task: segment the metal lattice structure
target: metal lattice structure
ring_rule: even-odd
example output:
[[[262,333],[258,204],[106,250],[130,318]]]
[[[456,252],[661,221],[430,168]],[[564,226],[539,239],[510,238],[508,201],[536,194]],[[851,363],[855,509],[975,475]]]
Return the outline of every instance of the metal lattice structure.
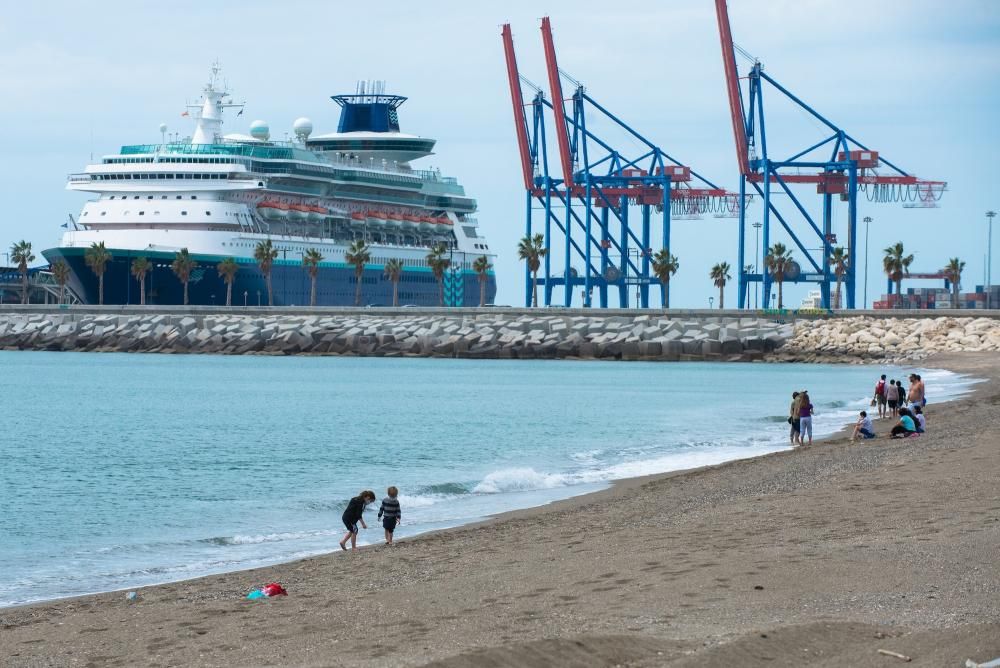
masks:
[[[946,182],[924,180],[906,172],[855,139],[804,102],[766,73],[760,62],[755,60],[746,79],[746,96],[741,86],[726,0],[715,0],[727,89],[740,172],[740,197],[746,195],[748,186],[763,199],[762,255],[766,253],[772,238],[772,222],[776,220],[804,259],[805,267],[795,266],[785,276],[785,282],[819,283],[824,309],[831,306],[831,284],[837,280],[827,260],[837,242],[833,217],[833,196],[847,203],[847,269],[844,276],[848,309],[855,309],[855,285],[858,196],[863,192],[872,203],[899,202],[905,207],[934,207],[946,189]],[[784,98],[819,122],[830,134],[820,141],[787,157],[774,158],[768,150],[768,138],[765,120],[765,92]],[[739,213],[739,304],[745,305],[750,283],[763,283],[763,307],[768,307],[772,278],[758,266],[755,272],[746,272],[746,207],[741,207]],[[822,199],[822,216],[810,215],[802,197],[795,194],[793,186],[813,183]]]
[[[639,307],[649,307],[650,286],[660,284],[651,271],[653,254],[660,249],[670,249],[671,220],[710,216],[735,218],[742,211],[741,198],[709,181],[662,150],[591,97],[583,86],[558,68],[550,21],[546,16],[541,25],[550,97],[518,73],[510,24],[503,25],[502,34],[526,199],[526,236],[536,233],[532,213],[536,205],[541,209],[545,254],[538,283],[543,290],[543,304],[552,305],[553,288],[563,286],[563,306],[572,306],[574,288],[582,288],[584,307],[592,306],[592,292],[596,287],[601,308],[608,307],[609,291],[617,290],[619,306],[630,307],[630,288],[635,287]],[[637,142],[641,149],[625,151],[614,148],[610,139],[600,137],[591,129],[602,123]],[[554,133],[558,152],[559,176],[550,171],[548,138]],[[563,79],[573,86],[567,114],[563,89]],[[526,267],[526,306],[531,303],[531,276]],[[534,91],[530,102],[525,105],[522,83]],[[669,284],[660,286],[661,305],[668,299]],[[554,261],[562,270],[553,270]]]

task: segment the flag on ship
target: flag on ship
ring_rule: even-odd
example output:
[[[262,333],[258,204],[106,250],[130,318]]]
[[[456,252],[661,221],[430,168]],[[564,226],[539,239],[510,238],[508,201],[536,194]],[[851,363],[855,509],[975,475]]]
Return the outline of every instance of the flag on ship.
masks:
[[[182,118],[183,117],[185,117],[189,116],[189,112],[187,111],[185,111],[181,113]]]

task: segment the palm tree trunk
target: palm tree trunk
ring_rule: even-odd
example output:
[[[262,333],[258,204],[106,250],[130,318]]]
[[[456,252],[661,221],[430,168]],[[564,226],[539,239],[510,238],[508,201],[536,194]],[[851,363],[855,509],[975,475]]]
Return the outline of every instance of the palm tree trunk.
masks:
[[[357,307],[361,305],[361,290],[362,272],[357,271],[355,272],[356,278],[355,301],[355,306]]]
[[[443,276],[438,280],[439,290],[439,306],[444,307],[444,283]]]
[[[903,307],[901,302],[902,298],[901,293],[901,277],[896,282],[896,293],[899,300],[898,307]]]
[[[662,284],[663,289],[662,290],[661,300],[663,304],[664,310],[669,309],[669,280],[667,281],[663,281]]]
[[[533,292],[532,305],[533,307],[537,308],[538,304],[538,296],[537,275],[537,271],[532,272],[532,288]]]
[[[27,272],[22,272],[22,304],[28,304],[28,277]]]
[[[959,299],[959,285],[957,280],[953,284],[953,308],[959,309],[961,307]]]
[[[145,305],[145,287],[144,289],[145,281],[145,276],[141,274],[140,279],[140,305]]]
[[[65,301],[65,284],[60,284],[60,294],[59,298],[60,300],[60,304],[64,303]]]
[[[720,294],[719,305],[720,303],[719,309],[722,310],[724,309],[724,284],[719,286]]]
[[[227,280],[227,287],[226,306],[229,307],[231,306],[232,286],[232,282]]]
[[[271,274],[270,270],[265,274],[266,282],[266,286],[268,297],[268,307],[273,306],[273,298],[272,287]]]
[[[779,310],[783,308],[783,281],[778,281],[778,308]]]
[[[316,282],[317,278],[316,275],[311,275],[311,287],[310,306],[315,308],[316,302]]]
[[[398,285],[399,281],[394,279],[393,284],[393,306],[396,307],[398,306]]]
[[[480,301],[479,306],[482,307],[485,305],[486,281],[482,278],[480,278]]]
[[[103,287],[104,283],[103,274],[103,270],[99,275],[99,305],[103,305]]]
[[[189,302],[188,284],[188,280],[184,280],[184,284],[183,301],[183,305],[187,306]]]
[[[837,278],[835,291],[834,304],[833,308],[841,309],[841,280],[839,276]]]

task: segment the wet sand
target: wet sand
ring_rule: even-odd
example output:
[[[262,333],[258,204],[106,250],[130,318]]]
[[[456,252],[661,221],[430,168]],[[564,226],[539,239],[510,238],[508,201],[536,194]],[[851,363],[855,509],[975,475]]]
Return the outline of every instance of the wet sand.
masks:
[[[992,353],[939,356],[921,363],[990,378],[969,399],[927,408],[929,433],[915,439],[866,441],[852,446],[841,436],[796,450],[690,471],[625,481],[606,491],[406,541],[275,566],[142,589],[139,602],[128,603],[121,592],[0,610],[0,645],[6,665],[92,665],[541,666],[627,665],[632,666],[895,666],[903,661],[877,652],[880,648],[912,657],[911,666],[956,666],[1000,657],[1000,388],[1000,358]],[[283,583],[290,596],[257,602],[243,600],[249,588],[274,580]],[[883,420],[875,428],[883,435],[891,425]]]

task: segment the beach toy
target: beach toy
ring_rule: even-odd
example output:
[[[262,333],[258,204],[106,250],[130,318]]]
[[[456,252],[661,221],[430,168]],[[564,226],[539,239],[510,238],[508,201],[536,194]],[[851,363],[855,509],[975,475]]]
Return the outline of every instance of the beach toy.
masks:
[[[131,591],[126,593],[126,600],[132,602],[136,601],[137,599],[137,592],[133,591]]]
[[[269,597],[276,596],[287,596],[287,591],[278,583],[270,583],[265,585],[262,590],[264,594]]]
[[[247,599],[254,600],[263,599],[267,597],[263,591],[259,589],[255,589],[247,595]]]

